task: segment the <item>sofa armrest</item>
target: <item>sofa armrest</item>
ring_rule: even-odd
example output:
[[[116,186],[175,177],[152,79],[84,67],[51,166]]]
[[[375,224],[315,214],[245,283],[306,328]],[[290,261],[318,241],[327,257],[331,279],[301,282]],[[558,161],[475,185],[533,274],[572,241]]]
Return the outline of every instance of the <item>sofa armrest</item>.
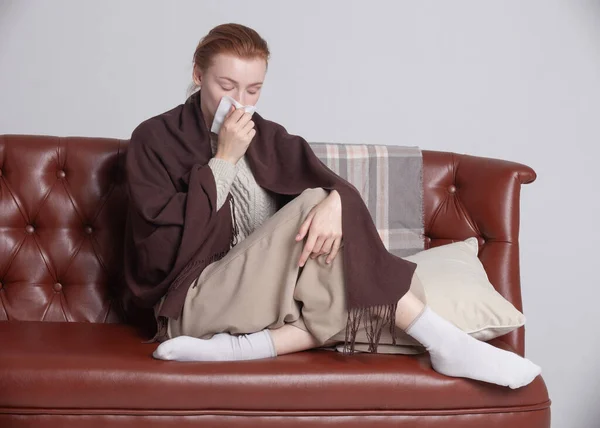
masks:
[[[428,248],[462,240],[475,235],[479,241],[479,257],[483,264],[490,280],[497,290],[519,310],[523,312],[520,282],[519,249],[519,227],[520,193],[521,185],[533,182],[536,178],[536,172],[531,168],[522,164],[504,160],[438,151],[423,151],[423,169],[425,232],[425,246]],[[500,339],[513,347],[520,355],[524,356],[524,326],[504,336]]]

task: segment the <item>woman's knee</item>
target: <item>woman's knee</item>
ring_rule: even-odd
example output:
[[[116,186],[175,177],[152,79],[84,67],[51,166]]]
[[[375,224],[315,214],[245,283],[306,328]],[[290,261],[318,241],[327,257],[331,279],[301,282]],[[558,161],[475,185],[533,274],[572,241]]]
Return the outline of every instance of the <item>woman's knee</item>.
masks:
[[[329,191],[324,189],[322,187],[318,187],[314,188],[307,188],[297,197],[304,201],[308,204],[315,205],[319,203],[325,199],[329,195]]]

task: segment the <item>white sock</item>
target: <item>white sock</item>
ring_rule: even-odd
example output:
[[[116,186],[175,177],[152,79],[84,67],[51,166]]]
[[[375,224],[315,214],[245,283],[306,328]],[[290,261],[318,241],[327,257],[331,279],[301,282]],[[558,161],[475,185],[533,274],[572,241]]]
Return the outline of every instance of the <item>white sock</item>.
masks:
[[[437,314],[426,305],[424,311],[409,325],[405,331],[424,345],[430,355],[432,367],[438,372],[448,376],[469,378],[505,386],[515,389],[526,385],[533,381],[541,372],[541,368],[529,360],[514,353],[497,348],[487,343],[474,338]]]
[[[152,355],[158,359],[184,361],[226,361],[259,359],[273,357],[277,355],[271,336],[267,328],[256,333],[239,335],[232,335],[225,333],[214,334],[211,339],[201,339],[189,336],[179,336],[168,340],[160,344]]]

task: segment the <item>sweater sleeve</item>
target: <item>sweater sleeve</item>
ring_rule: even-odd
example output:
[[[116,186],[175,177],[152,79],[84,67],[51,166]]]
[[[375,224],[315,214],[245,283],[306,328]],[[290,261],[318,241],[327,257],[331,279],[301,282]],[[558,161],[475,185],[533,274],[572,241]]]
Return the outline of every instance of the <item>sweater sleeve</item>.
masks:
[[[209,160],[208,165],[212,171],[215,179],[217,191],[217,204],[216,209],[219,210],[223,205],[230,190],[232,184],[238,172],[238,166],[226,160],[213,157]]]

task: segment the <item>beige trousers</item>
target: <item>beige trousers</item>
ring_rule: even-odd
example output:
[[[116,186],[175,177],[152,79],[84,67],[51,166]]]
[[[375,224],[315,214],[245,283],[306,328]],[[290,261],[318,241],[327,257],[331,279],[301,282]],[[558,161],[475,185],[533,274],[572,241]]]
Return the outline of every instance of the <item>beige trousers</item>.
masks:
[[[206,339],[217,333],[243,334],[256,332],[265,329],[277,329],[288,323],[308,332],[325,347],[344,341],[347,316],[344,283],[342,246],[331,264],[326,264],[326,254],[314,259],[309,258],[302,268],[297,265],[306,240],[296,241],[295,237],[311,209],[327,197],[328,192],[321,188],[308,189],[284,206],[247,237],[231,249],[225,257],[207,266],[191,285],[187,293],[182,313],[178,319],[169,318],[167,333],[169,338],[185,335]],[[397,345],[391,345],[392,340],[388,325],[383,330],[377,352],[411,354],[423,352],[423,347],[415,340],[396,328]],[[368,351],[368,341],[362,322],[356,339],[356,350]],[[425,297],[421,283],[415,275],[410,290],[425,303]],[[155,307],[155,315],[162,304],[162,299]]]

